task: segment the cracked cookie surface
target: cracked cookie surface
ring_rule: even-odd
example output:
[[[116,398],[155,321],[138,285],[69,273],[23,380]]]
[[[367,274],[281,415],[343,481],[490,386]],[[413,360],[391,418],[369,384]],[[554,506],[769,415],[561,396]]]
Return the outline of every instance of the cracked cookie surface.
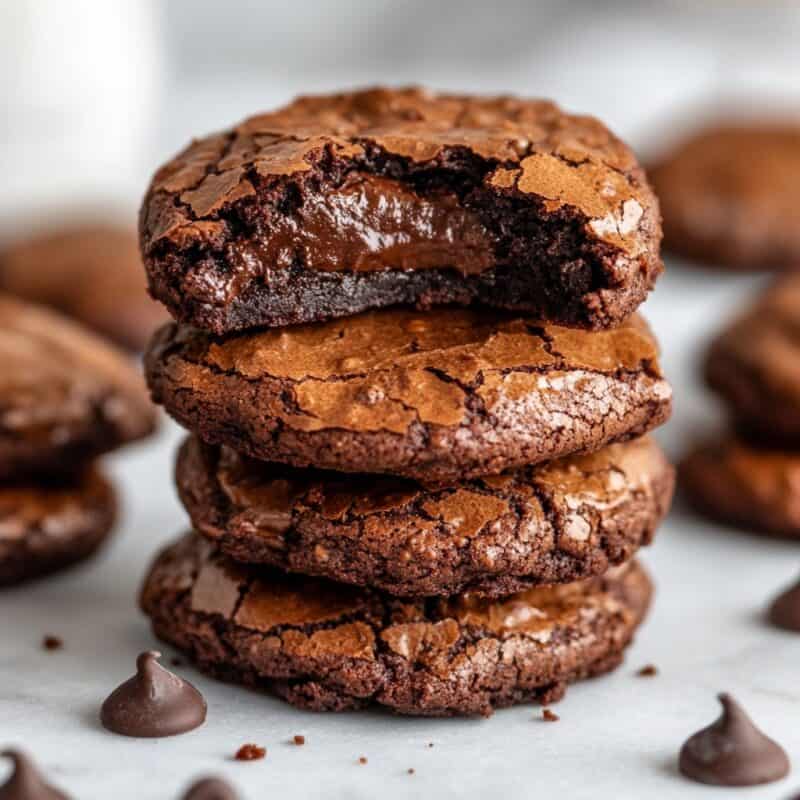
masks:
[[[635,317],[617,329],[589,333],[491,312],[449,308],[420,313],[405,309],[386,309],[330,322],[235,335],[219,340],[192,327],[168,325],[157,334],[146,357],[146,372],[153,396],[176,419],[207,442],[226,444],[254,458],[339,471],[397,474],[421,480],[452,480],[500,473],[506,469],[599,448],[608,443],[633,438],[662,423],[669,416],[672,391],[660,372],[655,341],[643,322]]]
[[[0,586],[13,584],[58,570],[89,557],[106,540],[115,519],[117,504],[113,488],[95,466],[76,470],[68,477],[37,479],[36,483],[24,481],[2,483],[0,487]]]
[[[644,437],[624,444],[612,445],[590,455],[569,457],[542,465],[448,486],[422,484],[386,476],[350,475],[295,468],[242,457],[229,448],[204,445],[195,437],[185,441],[177,461],[177,482],[180,495],[196,529],[237,562],[269,564],[295,572],[383,590],[394,595],[423,597],[469,591],[497,597],[537,584],[565,583],[603,573],[611,566],[629,560],[640,546],[649,544],[671,501],[674,472],[654,440]]]
[[[4,367],[0,371],[0,478],[16,478],[21,474],[70,470],[76,464],[148,435],[155,428],[155,410],[149,400],[144,383],[136,368],[125,355],[78,325],[56,313],[0,294],[0,358]]]
[[[156,634],[186,652],[202,669],[218,677],[268,690],[299,707],[315,710],[343,710],[378,704],[399,713],[426,715],[488,715],[496,708],[529,701],[552,702],[562,696],[569,682],[607,672],[618,665],[649,605],[653,587],[643,569],[635,561],[613,569],[603,577],[554,587],[536,587],[497,601],[465,594],[446,599],[402,601],[375,592],[302,576],[290,576],[263,568],[246,568],[220,555],[198,535],[191,533],[163,551],[156,559],[142,588],[141,605],[150,617]]]
[[[325,320],[393,304],[485,304],[532,313],[541,318],[576,327],[603,328],[618,324],[642,302],[663,268],[659,255],[661,233],[657,200],[631,150],[595,118],[567,114],[550,101],[434,94],[420,89],[374,89],[342,94],[300,98],[282,109],[250,118],[232,130],[196,141],[156,173],[143,203],[140,219],[141,246],[152,292],[178,320],[221,334],[235,330]]]

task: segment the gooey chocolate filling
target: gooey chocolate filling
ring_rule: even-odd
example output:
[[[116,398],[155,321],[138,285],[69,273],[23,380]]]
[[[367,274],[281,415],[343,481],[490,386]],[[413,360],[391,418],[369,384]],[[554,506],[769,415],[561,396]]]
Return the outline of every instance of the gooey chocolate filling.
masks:
[[[441,188],[422,196],[411,187],[386,177],[355,172],[347,175],[341,185],[322,193],[308,193],[293,213],[280,215],[270,220],[270,235],[261,241],[236,243],[233,248],[235,268],[259,275],[266,269],[285,268],[300,264],[309,269],[333,272],[453,268],[465,275],[479,274],[495,265],[494,246],[491,235],[475,212],[461,206],[456,193]]]

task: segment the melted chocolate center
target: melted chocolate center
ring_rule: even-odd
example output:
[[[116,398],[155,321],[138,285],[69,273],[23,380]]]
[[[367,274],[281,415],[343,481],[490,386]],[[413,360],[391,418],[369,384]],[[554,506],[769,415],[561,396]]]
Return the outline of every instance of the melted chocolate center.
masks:
[[[236,253],[243,266],[252,274],[262,274],[265,269],[284,268],[299,264],[310,269],[335,272],[348,271],[363,272],[390,269],[408,270],[453,268],[465,275],[478,274],[495,265],[492,237],[475,213],[461,206],[455,194],[443,191],[424,197],[399,182],[371,175],[352,173],[338,189],[323,193],[309,193],[295,212],[277,217],[270,225],[270,235],[259,243],[238,245]]]

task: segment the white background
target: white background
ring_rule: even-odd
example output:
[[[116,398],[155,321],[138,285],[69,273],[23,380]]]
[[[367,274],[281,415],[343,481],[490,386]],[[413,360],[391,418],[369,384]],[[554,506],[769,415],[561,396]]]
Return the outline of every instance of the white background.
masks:
[[[555,709],[562,721],[544,725],[533,707],[501,711],[489,720],[414,720],[373,712],[322,716],[296,711],[273,699],[213,682],[186,668],[209,702],[209,721],[195,733],[162,741],[127,740],[103,732],[96,719],[106,693],[132,672],[136,653],[156,644],[134,602],[139,582],[153,551],[187,525],[171,488],[172,460],[179,433],[167,423],[158,439],[107,460],[124,494],[125,514],[113,543],[98,560],[68,574],[0,595],[0,742],[31,750],[57,784],[79,800],[177,798],[189,779],[208,772],[226,774],[245,797],[440,797],[687,798],[731,794],[685,782],[674,769],[678,750],[687,735],[717,717],[716,691],[730,690],[797,763],[795,775],[777,786],[735,792],[740,797],[784,798],[800,790],[800,637],[769,629],[761,617],[769,598],[799,572],[798,546],[727,531],[693,517],[678,501],[654,546],[643,555],[659,586],[655,606],[624,667],[610,677],[575,686]],[[52,220],[52,211],[102,203],[131,220],[151,170],[190,138],[287,99],[296,92],[383,81],[553,96],[569,108],[598,114],[645,153],[656,151],[683,126],[708,109],[747,96],[744,114],[764,105],[795,109],[800,91],[797,6],[784,3],[570,3],[544,0],[508,3],[326,0],[310,3],[173,1],[163,5],[133,0],[20,0],[0,3],[0,94],[7,109],[0,132],[0,229],[9,233]],[[664,366],[676,389],[675,417],[659,434],[670,455],[677,456],[694,435],[721,423],[721,414],[697,382],[697,357],[705,340],[760,280],[687,269],[673,261],[645,310],[662,342]],[[268,746],[267,760],[241,765],[229,759],[240,744],[250,741]],[[39,645],[48,632],[65,638],[65,650],[48,654]],[[634,671],[650,661],[660,667],[658,678],[637,678]],[[298,732],[308,738],[305,748],[286,743]]]

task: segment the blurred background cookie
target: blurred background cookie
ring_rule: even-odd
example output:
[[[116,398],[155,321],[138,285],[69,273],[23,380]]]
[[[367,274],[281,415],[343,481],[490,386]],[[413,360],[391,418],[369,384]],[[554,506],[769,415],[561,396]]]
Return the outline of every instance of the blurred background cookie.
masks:
[[[744,312],[723,327],[709,346],[704,361],[704,373],[707,383],[723,400],[736,425],[784,446],[800,443],[800,274],[781,278],[754,299]]]
[[[72,470],[76,464],[146,436],[154,430],[156,417],[137,367],[123,354],[77,324],[51,311],[0,294],[0,475],[0,479],[16,479],[22,474]]]
[[[126,348],[140,351],[156,327],[169,317],[148,295],[135,232],[132,228],[100,223],[76,223],[69,226],[46,230],[20,239],[7,241],[4,247],[0,247],[0,290],[30,301],[49,306],[77,319]]]
[[[115,520],[117,504],[114,488],[95,466],[76,467],[69,476],[0,484],[0,586],[12,584],[55,571],[87,558],[105,541]]]
[[[783,537],[800,539],[800,451],[766,449],[729,434],[702,443],[692,450],[679,466],[681,486],[692,504],[703,513],[728,524],[754,532],[762,532]]]
[[[753,270],[800,268],[800,120],[791,121],[719,122],[699,131],[681,143],[648,171],[661,204],[665,250],[699,261],[728,268]]]

